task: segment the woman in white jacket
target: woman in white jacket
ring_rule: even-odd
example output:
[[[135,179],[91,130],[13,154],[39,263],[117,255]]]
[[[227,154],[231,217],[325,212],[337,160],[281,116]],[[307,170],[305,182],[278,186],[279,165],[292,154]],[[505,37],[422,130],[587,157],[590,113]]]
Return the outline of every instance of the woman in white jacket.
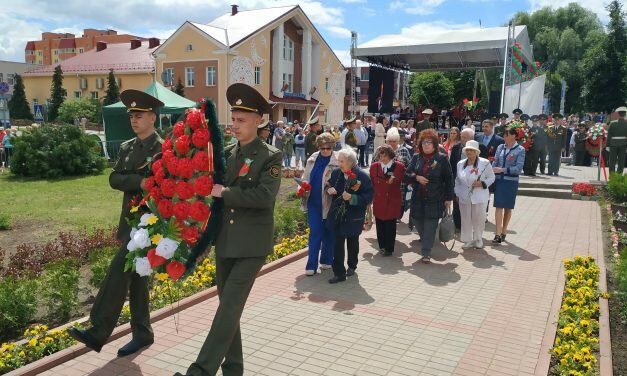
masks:
[[[489,192],[488,187],[494,182],[495,178],[490,162],[486,159],[479,157],[480,149],[477,141],[469,140],[463,150],[467,158],[458,162],[457,167],[457,176],[455,182],[455,193],[459,201],[460,212],[461,216],[461,241],[465,243],[461,248],[483,248],[482,235],[485,229],[486,209],[489,199]]]
[[[385,126],[382,123],[386,121],[386,118],[383,118],[381,121],[377,122],[376,126],[375,127],[374,150],[374,155],[378,154],[377,153],[377,149],[381,146],[385,144],[385,140],[386,132]]]

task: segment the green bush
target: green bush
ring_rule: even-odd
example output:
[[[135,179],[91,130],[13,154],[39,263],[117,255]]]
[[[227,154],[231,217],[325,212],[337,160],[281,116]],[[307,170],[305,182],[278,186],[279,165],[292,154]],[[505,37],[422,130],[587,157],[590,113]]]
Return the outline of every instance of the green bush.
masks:
[[[289,201],[282,206],[275,208],[274,218],[275,222],[274,231],[274,239],[277,240],[287,237],[291,237],[295,235],[306,226],[307,219],[306,214],[302,211],[297,202],[289,202]]]
[[[0,213],[0,230],[7,230],[11,229],[11,219],[8,214]]]
[[[7,339],[19,333],[31,323],[36,312],[36,304],[37,282],[31,279],[7,277],[0,281],[0,341]]]
[[[47,314],[51,322],[65,322],[69,320],[78,304],[79,263],[75,260],[65,260],[49,264],[44,267],[44,272],[41,278],[41,296],[43,303],[47,309]]]
[[[67,123],[73,124],[76,118],[86,117],[90,122],[97,123],[101,122],[101,117],[100,119],[102,105],[97,100],[87,99],[77,99],[73,100],[65,100],[59,109],[59,115],[58,119]]]
[[[92,174],[96,175],[102,173],[106,165],[106,160],[98,155],[98,149],[94,140],[89,138],[79,127],[66,125],[58,126],[44,125],[15,139],[14,155],[12,161],[12,172],[21,176],[44,178],[55,178],[65,176],[71,176]]]
[[[618,203],[622,203],[627,202],[627,175],[615,173],[610,175],[607,189],[610,196],[614,202]]]
[[[90,283],[94,288],[99,288],[107,273],[112,259],[118,250],[117,248],[113,247],[106,247],[91,251],[89,255],[90,268],[93,274],[92,278],[90,279]]]

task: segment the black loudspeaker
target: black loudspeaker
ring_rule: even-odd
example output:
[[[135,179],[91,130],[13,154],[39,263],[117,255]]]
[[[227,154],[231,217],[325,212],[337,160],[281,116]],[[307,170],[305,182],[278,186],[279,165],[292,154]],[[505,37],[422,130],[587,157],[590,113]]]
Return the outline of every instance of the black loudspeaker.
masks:
[[[377,67],[370,66],[369,71],[368,105],[368,112],[373,113],[392,113],[393,111],[394,71]]]
[[[500,108],[501,94],[499,91],[492,91],[490,92],[489,103],[489,114],[490,116],[495,115],[499,116],[500,112]]]

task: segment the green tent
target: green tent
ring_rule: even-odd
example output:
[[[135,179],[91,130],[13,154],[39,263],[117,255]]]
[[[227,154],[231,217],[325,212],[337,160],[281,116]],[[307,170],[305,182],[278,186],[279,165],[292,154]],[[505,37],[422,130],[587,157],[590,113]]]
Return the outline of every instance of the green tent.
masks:
[[[103,107],[103,120],[107,150],[107,155],[110,159],[114,160],[117,156],[120,144],[125,141],[136,136],[131,127],[127,111],[122,101]],[[182,115],[186,109],[195,106],[195,102],[178,95],[155,81],[143,91],[161,100],[165,105],[160,110],[160,114],[155,127],[168,126],[167,119],[163,123],[162,119],[164,114],[169,118],[173,115]]]

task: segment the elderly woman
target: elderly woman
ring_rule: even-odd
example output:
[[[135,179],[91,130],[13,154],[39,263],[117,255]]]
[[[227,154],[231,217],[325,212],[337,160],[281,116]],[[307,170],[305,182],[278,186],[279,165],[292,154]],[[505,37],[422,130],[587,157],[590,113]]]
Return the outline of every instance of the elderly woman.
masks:
[[[319,151],[312,154],[308,160],[302,178],[311,185],[311,190],[306,193],[303,201],[306,206],[310,230],[308,246],[309,257],[306,267],[306,275],[311,276],[317,273],[319,259],[320,261],[320,269],[330,269],[333,259],[333,248],[335,240],[333,229],[325,225],[333,198],[326,193],[326,186],[333,170],[339,167],[337,153],[333,151],[336,142],[334,136],[329,133],[322,133],[316,137],[316,144]]]
[[[373,206],[373,213],[376,220],[377,237],[380,253],[385,256],[389,256],[393,254],[396,237],[396,228],[397,220],[402,214],[403,195],[401,188],[401,184],[404,178],[405,170],[405,165],[395,160],[395,153],[391,146],[387,145],[382,145],[378,151],[379,160],[371,165],[370,170],[370,176],[373,186],[374,193]]]
[[[338,152],[339,168],[332,173],[328,183],[327,194],[333,196],[333,201],[328,215],[327,226],[331,227],[335,234],[333,267],[334,277],[328,281],[332,284],[345,281],[347,276],[352,276],[357,266],[359,247],[359,236],[362,232],[365,219],[366,208],[372,200],[373,193],[371,181],[367,174],[357,167],[357,156],[354,150],[346,148]],[[344,265],[346,243],[348,253],[347,270]]]
[[[384,124],[386,120],[385,118],[380,118],[375,127],[374,149],[374,152],[376,156],[377,149],[381,146],[385,144],[386,134],[386,130]]]
[[[494,182],[495,177],[489,160],[479,157],[480,151],[478,142],[473,140],[468,140],[463,151],[467,158],[458,162],[456,168],[455,193],[458,198],[461,218],[461,241],[464,242],[462,248],[483,248],[482,234],[485,228],[486,210],[489,198],[489,192],[488,187]]]
[[[414,186],[410,206],[410,216],[421,238],[421,263],[430,263],[430,255],[435,240],[438,224],[446,209],[450,209],[454,195],[452,171],[447,156],[438,152],[438,135],[434,129],[426,129],[421,131],[417,143],[419,153],[414,155],[405,173],[405,182]]]
[[[517,143],[516,139],[517,135],[516,129],[507,127],[504,132],[504,137],[505,143],[498,146],[495,155],[495,159],[492,165],[495,176],[494,206],[496,209],[496,233],[493,242],[498,244],[505,240],[508,227],[515,203],[519,182],[519,176],[523,169],[525,157],[525,149]]]

